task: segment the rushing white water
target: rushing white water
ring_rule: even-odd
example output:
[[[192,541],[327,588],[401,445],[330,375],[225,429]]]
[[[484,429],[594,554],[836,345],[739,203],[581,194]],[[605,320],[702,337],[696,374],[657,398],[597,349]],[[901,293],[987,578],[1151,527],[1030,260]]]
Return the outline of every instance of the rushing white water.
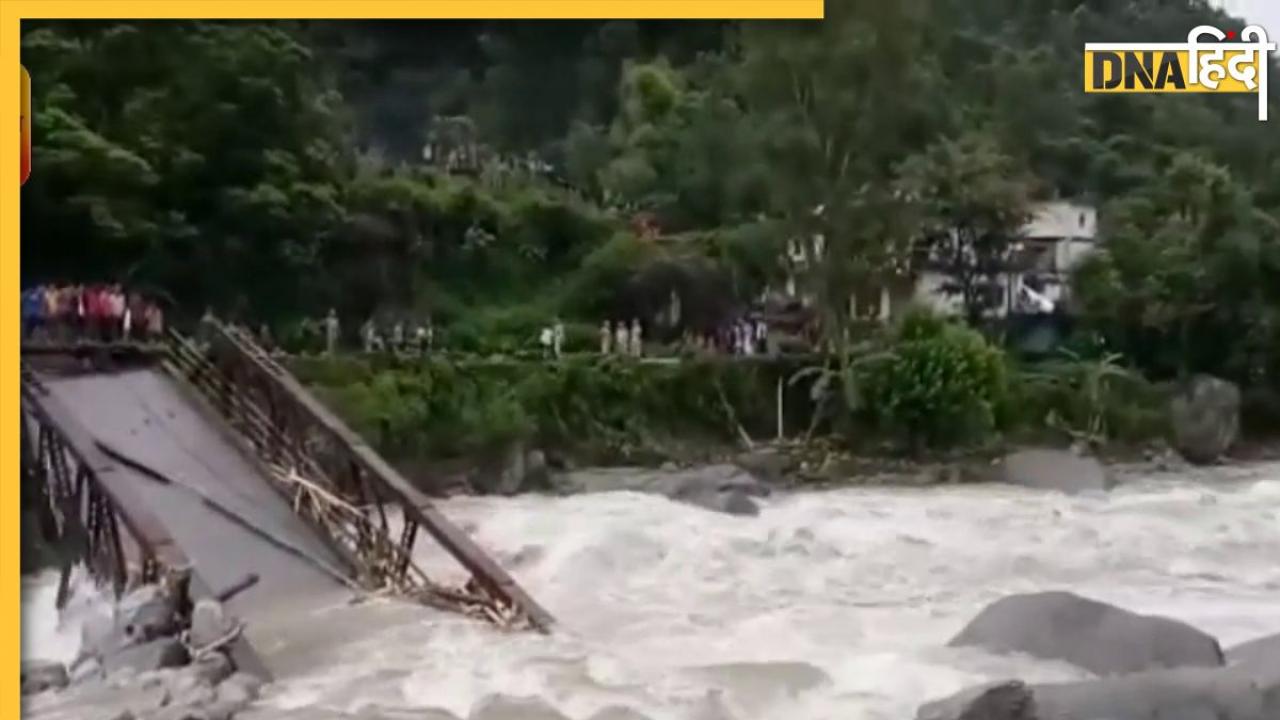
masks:
[[[69,663],[75,659],[81,643],[81,629],[84,623],[94,616],[110,617],[112,611],[110,602],[78,567],[69,581],[70,591],[66,608],[60,613],[55,611],[58,583],[58,572],[48,572],[29,578],[22,578],[22,626],[21,653],[23,658],[35,658]]]
[[[475,622],[384,605],[365,605],[316,624],[377,621],[304,673],[282,679],[264,701],[280,708],[327,708],[354,713],[367,706],[444,709],[464,717],[489,693],[538,697],[575,720],[614,704],[629,707],[657,719],[910,719],[920,703],[979,682],[1017,675],[1032,680],[1079,678],[1082,672],[1066,666],[943,646],[983,605],[1007,593],[1063,588],[1141,612],[1162,614],[1189,622],[1219,637],[1225,647],[1280,628],[1280,465],[1217,470],[1200,477],[1147,476],[1105,495],[1075,497],[996,486],[919,489],[854,489],[774,497],[757,518],[732,518],[650,496],[621,493],[558,498],[484,498],[450,501],[443,508],[496,554],[561,623],[553,635],[503,634]]]

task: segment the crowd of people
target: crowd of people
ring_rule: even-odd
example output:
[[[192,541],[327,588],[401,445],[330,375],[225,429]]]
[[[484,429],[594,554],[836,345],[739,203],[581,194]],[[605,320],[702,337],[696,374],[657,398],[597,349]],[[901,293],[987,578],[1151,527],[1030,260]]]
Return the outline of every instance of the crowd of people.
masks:
[[[69,341],[92,340],[106,342],[160,340],[165,330],[164,312],[159,304],[148,299],[140,293],[127,291],[119,284],[43,284],[22,291],[21,314],[24,341]]]
[[[762,319],[753,319],[743,318],[724,327],[713,337],[702,337],[702,347],[713,350],[739,356],[751,356],[768,352],[769,328]],[[693,342],[699,343],[696,337]]]
[[[399,319],[387,326],[381,326],[371,317],[361,328],[362,349],[367,353],[385,351],[410,354],[423,354],[433,351],[435,338],[434,328],[430,318],[409,324]],[[336,323],[333,330],[336,336]]]
[[[762,319],[744,318],[726,325],[716,332],[708,333],[690,331],[683,334],[684,349],[702,353],[713,353],[740,356],[749,356],[768,353],[769,328]],[[621,355],[633,357],[644,356],[644,349],[642,325],[638,319],[633,319],[628,323],[622,320],[612,322],[604,321],[599,328],[599,352],[604,355]],[[563,330],[557,321],[558,334],[551,334],[552,340],[563,341]],[[550,355],[559,357],[559,345],[557,341]],[[544,345],[548,344],[547,331],[544,331]]]
[[[639,319],[632,319],[629,325],[625,320],[619,320],[611,324],[607,319],[602,324],[599,332],[600,338],[600,353],[604,355],[612,354],[635,357],[641,357],[643,353],[643,332]]]

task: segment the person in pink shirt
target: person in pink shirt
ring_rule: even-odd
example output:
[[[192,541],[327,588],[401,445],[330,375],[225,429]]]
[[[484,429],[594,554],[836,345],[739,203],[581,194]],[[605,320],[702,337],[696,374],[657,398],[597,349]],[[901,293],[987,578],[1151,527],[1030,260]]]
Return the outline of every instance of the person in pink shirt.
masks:
[[[74,310],[75,314],[73,319],[74,329],[76,336],[82,339],[88,335],[85,296],[86,288],[82,285],[77,285],[72,288],[74,303]]]
[[[106,341],[119,340],[124,320],[124,296],[119,287],[116,283],[108,289],[104,294],[106,314]]]
[[[103,298],[103,289],[97,284],[85,290],[85,299],[87,323],[87,331],[86,336],[93,339],[101,340],[103,336],[105,323],[105,316]]]

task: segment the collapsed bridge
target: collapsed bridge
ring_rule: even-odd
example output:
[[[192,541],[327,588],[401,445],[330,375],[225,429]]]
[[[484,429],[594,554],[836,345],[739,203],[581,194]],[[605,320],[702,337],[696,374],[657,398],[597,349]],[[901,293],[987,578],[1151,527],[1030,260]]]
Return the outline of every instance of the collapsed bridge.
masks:
[[[40,533],[63,552],[61,603],[73,564],[83,562],[93,576],[119,594],[135,585],[155,582],[169,572],[184,572],[193,598],[227,596],[229,609],[252,626],[290,621],[314,609],[377,593],[465,614],[506,627],[549,631],[553,618],[474,542],[249,337],[234,326],[206,321],[199,344],[174,332],[162,346],[106,345],[24,346],[22,377],[22,478],[38,499]],[[449,554],[470,576],[462,587],[450,587],[424,573],[416,559],[433,550]],[[269,678],[273,672],[247,632],[230,650],[239,668]]]

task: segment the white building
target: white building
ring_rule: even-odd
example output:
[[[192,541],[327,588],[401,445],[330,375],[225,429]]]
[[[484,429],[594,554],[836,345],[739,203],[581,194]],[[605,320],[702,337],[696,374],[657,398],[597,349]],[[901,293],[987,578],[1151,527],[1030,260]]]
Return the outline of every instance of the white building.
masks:
[[[1097,211],[1093,206],[1063,201],[1038,203],[1013,248],[1009,273],[991,288],[991,314],[998,317],[1014,312],[1034,312],[1065,301],[1069,274],[1097,245]],[[925,266],[901,278],[887,279],[850,296],[850,316],[887,321],[912,305],[923,305],[945,314],[963,313],[963,298],[945,290],[949,279],[946,274]],[[791,297],[799,297],[795,276],[811,264],[821,262],[825,251],[825,240],[819,235],[807,242],[794,238],[788,245],[786,261],[790,269],[785,293]]]
[[[1052,201],[1037,204],[1033,209],[1032,216],[1013,246],[1009,272],[991,288],[991,315],[1001,317],[1010,313],[1041,312],[1066,300],[1070,273],[1097,245],[1097,212],[1095,207],[1066,201]],[[943,313],[957,314],[963,311],[963,298],[943,290],[948,280],[946,274],[925,267],[916,274],[909,295],[909,303],[925,305]],[[881,311],[881,318],[891,317],[902,303],[890,301]]]

